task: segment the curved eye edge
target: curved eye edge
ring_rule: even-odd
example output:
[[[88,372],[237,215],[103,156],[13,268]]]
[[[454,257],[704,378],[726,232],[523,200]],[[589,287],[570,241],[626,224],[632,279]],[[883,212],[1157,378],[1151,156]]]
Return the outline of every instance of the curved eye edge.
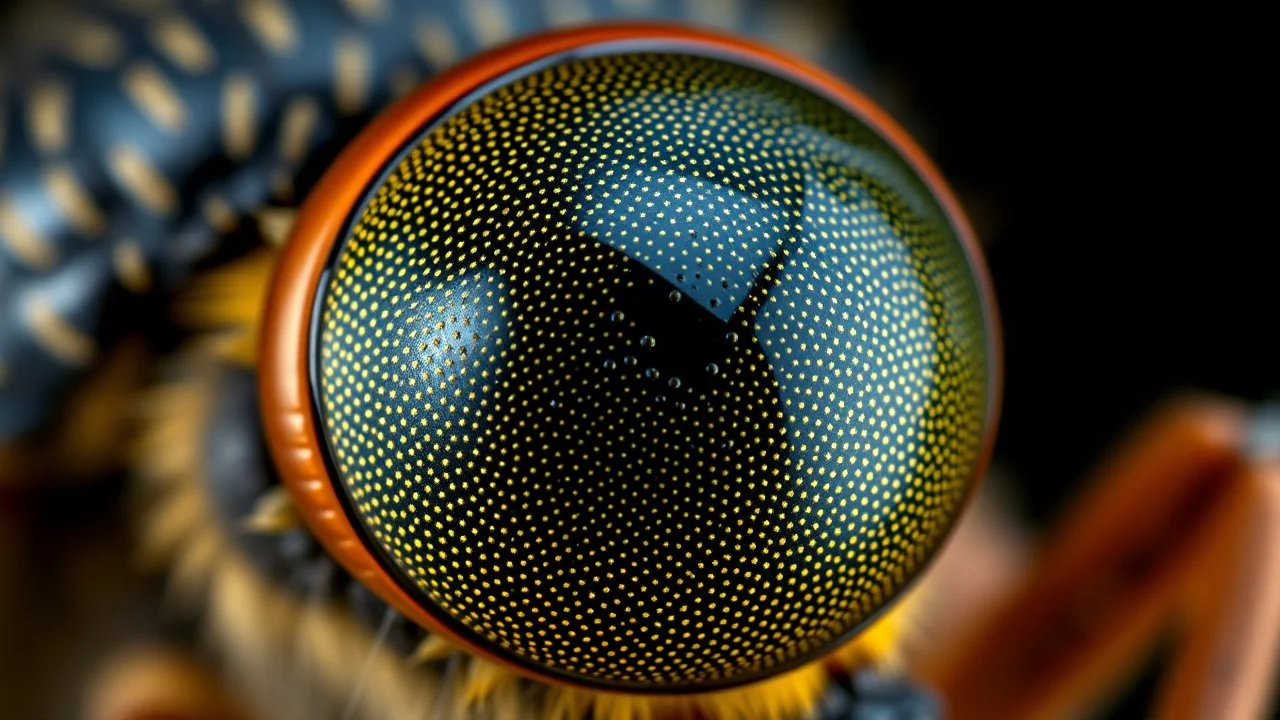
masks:
[[[749,57],[760,64],[777,67],[780,74],[799,79],[831,98],[837,99],[879,131],[913,165],[943,207],[966,251],[983,304],[988,346],[988,402],[977,472],[982,473],[993,441],[999,393],[999,338],[993,297],[981,256],[960,207],[928,159],[891,119],[861,95],[831,77],[770,51],[738,40],[668,27],[625,26],[593,28],[540,37],[482,56],[442,76],[377,119],[344,151],[306,202],[274,280],[264,325],[260,387],[266,430],[274,459],[303,517],[332,556],[364,584],[407,617],[475,653],[543,681],[580,683],[578,679],[516,661],[421,606],[387,570],[364,534],[356,529],[328,468],[328,449],[319,429],[312,400],[311,334],[317,292],[328,258],[368,188],[405,143],[433,119],[448,111],[451,105],[488,82],[545,57],[598,43],[625,40],[677,41],[705,45],[714,50]],[[698,686],[687,691],[703,691],[759,679],[752,677],[714,687]],[[769,669],[768,676],[789,668],[782,665]],[[662,687],[661,692],[681,692],[683,688]]]

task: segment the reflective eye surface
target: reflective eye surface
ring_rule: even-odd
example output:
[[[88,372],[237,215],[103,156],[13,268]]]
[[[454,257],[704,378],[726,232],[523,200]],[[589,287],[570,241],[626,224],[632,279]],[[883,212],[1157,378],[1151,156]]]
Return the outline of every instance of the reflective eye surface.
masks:
[[[992,382],[985,305],[965,243],[918,172],[867,122],[810,90],[746,64],[674,51],[570,56],[496,84],[425,129],[379,181],[339,242],[321,292],[313,346],[318,414],[338,487],[357,528],[414,601],[458,634],[517,664],[598,687],[671,690],[711,688],[747,681],[819,656],[863,626],[921,570],[958,514],[981,454]]]

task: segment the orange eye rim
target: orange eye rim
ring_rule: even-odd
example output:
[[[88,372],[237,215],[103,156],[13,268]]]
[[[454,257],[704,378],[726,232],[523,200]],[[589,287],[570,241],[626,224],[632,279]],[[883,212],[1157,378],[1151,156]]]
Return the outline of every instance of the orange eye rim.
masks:
[[[548,57],[600,44],[626,42],[678,43],[683,48],[740,58],[812,89],[834,101],[874,129],[908,161],[939,202],[966,251],[981,298],[988,337],[989,388],[985,427],[975,472],[960,512],[972,497],[988,463],[995,438],[1002,389],[1001,338],[992,286],[977,240],[957,200],[932,162],[900,126],[863,94],[824,71],[750,41],[706,31],[659,24],[622,24],[587,27],[537,36],[480,55],[434,78],[378,116],[343,150],[302,205],[292,235],[280,255],[267,300],[260,341],[259,392],[264,428],[275,465],[300,515],[328,553],[356,579],[412,621],[469,652],[542,682],[578,686],[570,678],[510,659],[463,636],[418,604],[383,566],[354,525],[330,475],[315,412],[311,382],[311,335],[316,296],[334,245],[341,240],[354,209],[362,205],[368,189],[405,145],[427,126],[472,93],[491,82]]]

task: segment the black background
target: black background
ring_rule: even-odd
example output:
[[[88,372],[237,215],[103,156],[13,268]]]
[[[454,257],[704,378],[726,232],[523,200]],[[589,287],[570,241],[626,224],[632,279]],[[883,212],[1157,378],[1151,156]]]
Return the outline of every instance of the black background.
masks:
[[[1186,392],[1214,392],[1256,402],[1276,399],[1280,386],[1277,319],[1274,114],[1266,108],[1276,85],[1275,18],[1200,4],[1146,3],[1100,7],[1050,5],[872,2],[853,7],[854,27],[889,95],[885,98],[929,150],[964,202],[984,243],[1001,311],[1005,348],[1004,402],[994,465],[1031,520],[1048,524],[1110,447],[1160,402]],[[1145,717],[1167,655],[1157,651],[1125,693],[1098,714],[1104,718]]]
[[[1188,391],[1212,391],[1262,401],[1280,389],[1277,325],[1274,115],[1265,109],[1276,88],[1275,19],[1214,9],[1202,4],[1144,3],[1108,9],[1073,6],[995,4],[875,2],[853,6],[853,24],[875,70],[885,80],[908,126],[919,135],[970,211],[987,250],[1004,326],[1006,383],[996,462],[1013,477],[1029,514],[1044,520],[1113,441],[1163,399]]]

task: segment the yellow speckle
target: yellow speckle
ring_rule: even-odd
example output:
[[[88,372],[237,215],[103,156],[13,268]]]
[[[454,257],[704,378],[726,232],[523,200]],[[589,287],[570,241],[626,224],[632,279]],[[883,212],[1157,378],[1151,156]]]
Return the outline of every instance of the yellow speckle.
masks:
[[[102,211],[97,205],[71,169],[61,164],[47,168],[41,175],[47,192],[78,232],[86,236],[95,237],[102,233],[106,225],[106,219]]]
[[[238,225],[238,216],[235,210],[227,200],[218,195],[212,195],[205,198],[200,207],[202,216],[209,225],[220,232],[231,232]]]
[[[158,16],[149,26],[149,36],[152,43],[170,62],[188,73],[201,74],[209,72],[216,65],[217,55],[213,47],[201,31],[184,16],[170,11]]]
[[[719,28],[734,28],[740,24],[743,11],[742,0],[701,0],[690,5],[690,12],[693,19],[703,24]]]
[[[83,66],[99,69],[111,68],[117,65],[123,58],[127,49],[127,43],[118,30],[106,23],[94,18],[79,16],[66,21],[60,29],[59,36],[61,50],[64,55]]]
[[[544,0],[544,7],[551,26],[569,26],[583,23],[592,19],[591,9],[587,4],[586,0]]]
[[[389,80],[389,84],[393,97],[399,98],[408,94],[416,88],[422,80],[420,73],[413,67],[409,65],[404,65],[397,68],[392,74]]]
[[[289,55],[296,51],[300,40],[295,18],[292,13],[282,0],[240,0],[239,6],[241,17],[263,46],[275,55]]]
[[[16,204],[7,197],[0,196],[0,240],[11,254],[22,263],[32,269],[41,271],[50,269],[57,263],[57,254],[53,246],[23,218]]]
[[[420,18],[415,23],[414,28],[415,38],[419,51],[425,59],[437,69],[442,69],[451,65],[458,60],[458,42],[447,24],[433,18]]]
[[[107,165],[120,186],[138,202],[152,212],[165,215],[171,214],[176,211],[178,202],[177,191],[163,175],[136,149],[128,145],[114,145],[107,150]]]
[[[48,153],[53,153],[63,150],[68,146],[70,139],[71,100],[69,92],[62,81],[52,78],[46,78],[36,84],[29,97],[27,105],[27,123],[29,132],[33,142],[38,149]]]
[[[126,68],[122,76],[122,83],[126,94],[140,111],[156,126],[171,133],[182,131],[187,121],[187,109],[175,88],[156,66],[146,61],[138,61]]]
[[[222,99],[222,120],[223,144],[228,156],[234,160],[243,160],[251,154],[257,142],[258,123],[257,116],[257,93],[254,81],[248,73],[235,73],[228,76],[223,82]]]
[[[385,0],[342,0],[345,7],[355,16],[367,22],[380,22],[386,20],[389,15]]]
[[[49,355],[63,362],[78,366],[84,365],[91,361],[96,354],[96,345],[91,337],[71,325],[57,313],[55,309],[43,297],[30,297],[24,307],[24,319],[34,338]]]
[[[112,256],[113,266],[117,277],[125,288],[136,294],[143,294],[151,287],[152,277],[141,249],[134,240],[121,240],[114,245]]]
[[[498,44],[512,36],[510,9],[505,0],[469,0],[461,6],[478,43],[482,48]]]
[[[283,160],[292,163],[300,162],[308,149],[319,114],[319,105],[314,99],[306,96],[302,96],[292,99],[285,109],[281,126],[280,155]]]
[[[362,39],[352,34],[339,39],[334,48],[334,102],[339,111],[348,115],[357,113],[364,109],[368,101],[371,69],[369,49]]]

